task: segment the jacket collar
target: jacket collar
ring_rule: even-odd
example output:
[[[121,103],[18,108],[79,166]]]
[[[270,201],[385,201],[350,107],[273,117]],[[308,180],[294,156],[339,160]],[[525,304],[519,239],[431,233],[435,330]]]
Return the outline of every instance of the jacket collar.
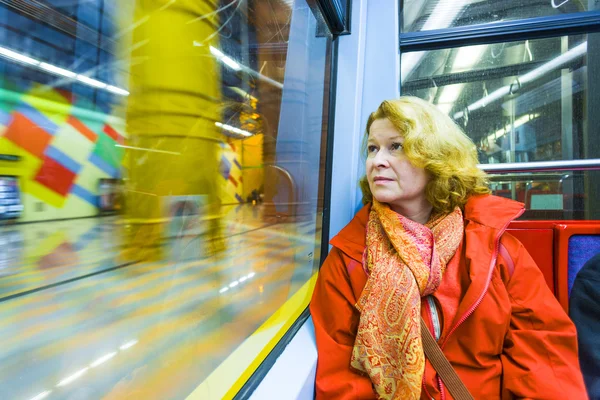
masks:
[[[523,203],[496,196],[488,195],[478,195],[476,196],[471,196],[467,202],[464,209],[464,218],[468,221],[499,230],[505,227],[522,212],[524,207]],[[362,208],[355,216],[348,225],[341,230],[329,243],[336,247],[349,256],[357,261],[362,262],[362,256],[366,246],[366,227],[368,220],[371,204],[369,203]]]

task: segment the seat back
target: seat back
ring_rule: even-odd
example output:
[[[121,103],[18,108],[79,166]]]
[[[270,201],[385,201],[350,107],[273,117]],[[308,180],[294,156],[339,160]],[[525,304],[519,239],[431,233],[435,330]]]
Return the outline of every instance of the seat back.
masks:
[[[577,274],[586,261],[600,252],[600,221],[513,221],[506,231],[516,237],[526,248],[544,275],[546,282],[565,310],[568,312],[568,300],[573,283]]]

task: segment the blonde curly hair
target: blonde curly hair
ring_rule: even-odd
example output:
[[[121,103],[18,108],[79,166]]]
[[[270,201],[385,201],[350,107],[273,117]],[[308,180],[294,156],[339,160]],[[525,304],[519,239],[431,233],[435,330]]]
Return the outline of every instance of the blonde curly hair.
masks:
[[[471,195],[486,194],[491,192],[488,186],[487,175],[477,167],[478,159],[475,145],[449,117],[433,105],[419,98],[408,96],[404,96],[396,100],[384,100],[376,111],[369,116],[362,147],[363,157],[367,158],[367,142],[371,125],[375,120],[387,118],[404,138],[403,151],[413,166],[424,168],[432,178],[425,188],[426,198],[436,212],[450,213],[456,206],[462,208]],[[363,193],[363,200],[365,204],[373,200],[366,175],[360,181],[360,186]]]

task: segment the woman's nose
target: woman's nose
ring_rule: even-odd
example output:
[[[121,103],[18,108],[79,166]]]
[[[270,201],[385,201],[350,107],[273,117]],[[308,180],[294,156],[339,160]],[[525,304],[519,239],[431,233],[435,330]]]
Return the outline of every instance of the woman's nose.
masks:
[[[389,166],[388,156],[385,151],[381,150],[382,151],[378,151],[375,157],[374,161],[376,166],[381,167],[385,167]]]

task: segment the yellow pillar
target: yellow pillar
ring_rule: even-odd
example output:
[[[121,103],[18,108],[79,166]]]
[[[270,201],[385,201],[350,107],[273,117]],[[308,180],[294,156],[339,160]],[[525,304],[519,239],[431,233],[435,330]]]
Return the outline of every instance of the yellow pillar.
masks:
[[[218,162],[217,157],[220,132],[214,123],[220,120],[221,89],[220,66],[210,52],[210,46],[218,47],[218,26],[217,1],[203,0],[152,1],[148,0],[136,0],[133,36],[131,41],[130,80],[126,116],[128,137],[126,164],[126,184],[127,258],[153,260],[162,258],[161,245],[169,234],[167,205],[174,196],[204,196],[210,206],[210,234],[213,239],[219,235],[218,204]],[[192,245],[197,247],[205,240],[197,240]]]

